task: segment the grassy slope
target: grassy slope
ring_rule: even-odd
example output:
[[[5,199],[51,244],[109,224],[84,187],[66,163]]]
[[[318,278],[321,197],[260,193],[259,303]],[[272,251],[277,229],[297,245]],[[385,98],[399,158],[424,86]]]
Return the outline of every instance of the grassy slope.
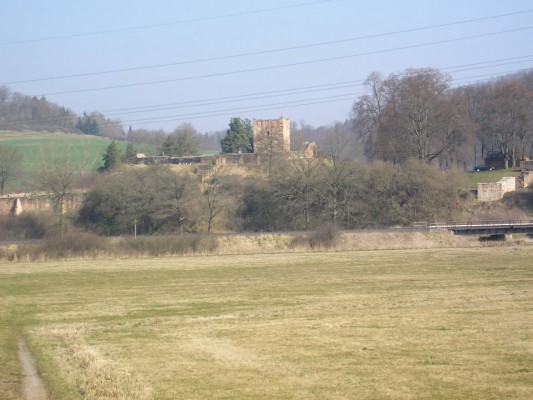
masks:
[[[88,159],[93,170],[99,167],[102,163],[102,155],[111,141],[110,139],[93,136],[73,134],[40,132],[22,132],[0,131],[0,145],[4,145],[11,146],[17,149],[24,157],[20,176],[14,181],[8,182],[7,191],[22,191],[31,190],[31,174],[40,168],[41,162],[41,152],[50,145],[55,146],[64,146],[68,143],[72,143],[72,153],[74,162],[78,161],[81,157],[84,157],[84,152],[88,154]],[[127,145],[123,142],[117,142],[122,149]]]
[[[468,172],[467,176],[473,189],[477,189],[477,183],[490,183],[499,181],[502,177],[515,177],[520,175],[520,169],[501,169],[499,170],[488,171],[472,172]]]
[[[149,260],[127,260],[14,264],[0,268],[0,310],[14,309],[39,361],[43,375],[55,392],[55,399],[76,399],[81,389],[87,398],[117,398],[124,387],[129,399],[242,399],[356,399],[453,398],[490,399],[503,398],[526,399],[533,398],[533,360],[531,352],[532,330],[530,312],[533,306],[531,257],[532,247],[502,247],[496,248],[317,253],[168,258]],[[1,312],[0,364],[8,366],[4,338],[15,336],[8,324],[11,317]],[[8,399],[16,372],[3,368],[0,377],[0,398]]]
[[[23,154],[24,158],[23,169],[27,171],[33,171],[39,168],[41,149],[46,147],[50,144],[55,144],[62,146],[68,143],[72,143],[73,155],[76,161],[82,157],[84,148],[89,152],[91,161],[95,167],[101,165],[102,161],[102,155],[106,147],[110,144],[111,140],[106,138],[87,135],[56,133],[28,132],[18,132],[0,131],[0,144],[14,147]],[[126,148],[124,142],[117,142],[122,149]]]

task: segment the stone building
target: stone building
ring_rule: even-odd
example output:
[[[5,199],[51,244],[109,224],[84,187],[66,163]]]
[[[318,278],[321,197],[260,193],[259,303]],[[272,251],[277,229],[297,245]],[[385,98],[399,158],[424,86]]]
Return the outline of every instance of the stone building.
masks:
[[[262,120],[254,119],[252,127],[253,141],[253,153],[220,154],[216,155],[184,156],[179,157],[169,156],[153,156],[147,157],[143,154],[137,154],[136,162],[139,164],[192,164],[205,165],[228,164],[256,164],[267,159],[272,159],[272,157],[281,155],[287,159],[302,158],[312,158],[316,155],[317,149],[315,142],[305,142],[299,150],[295,151],[291,151],[290,133],[290,120],[280,117],[277,119],[272,119]]]
[[[253,120],[253,134],[254,152],[255,154],[276,153],[290,153],[290,120],[282,117],[277,119],[267,120]]]

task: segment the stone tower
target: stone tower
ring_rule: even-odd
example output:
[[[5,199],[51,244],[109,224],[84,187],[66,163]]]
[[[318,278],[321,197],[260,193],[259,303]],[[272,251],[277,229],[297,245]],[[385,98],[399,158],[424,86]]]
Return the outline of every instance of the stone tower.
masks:
[[[290,120],[282,117],[277,119],[267,120],[253,120],[253,129],[254,153],[260,154],[271,153],[286,153],[290,152]]]

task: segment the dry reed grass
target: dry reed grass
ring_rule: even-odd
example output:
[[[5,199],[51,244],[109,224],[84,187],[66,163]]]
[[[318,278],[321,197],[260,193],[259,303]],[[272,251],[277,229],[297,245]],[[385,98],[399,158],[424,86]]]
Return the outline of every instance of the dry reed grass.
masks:
[[[88,334],[87,328],[83,325],[74,327],[50,327],[44,326],[33,331],[33,341],[35,345],[52,349],[48,353],[58,367],[61,379],[85,400],[152,400],[153,396],[150,388],[138,382],[129,371],[119,366],[113,361],[106,358],[96,347],[88,345],[85,340]]]
[[[261,254],[270,253],[286,253],[316,251],[351,251],[364,250],[454,248],[467,248],[487,245],[480,242],[477,236],[454,236],[447,233],[399,232],[352,232],[348,231],[330,232],[317,231],[309,233],[290,233],[241,234],[210,236],[177,236],[143,237],[136,239],[108,239],[85,233],[63,238],[52,238],[39,242],[0,245],[0,260],[20,262],[29,261],[110,259],[115,258],[147,258],[156,256],[197,255]],[[526,235],[515,235],[502,245],[524,244],[533,243]]]

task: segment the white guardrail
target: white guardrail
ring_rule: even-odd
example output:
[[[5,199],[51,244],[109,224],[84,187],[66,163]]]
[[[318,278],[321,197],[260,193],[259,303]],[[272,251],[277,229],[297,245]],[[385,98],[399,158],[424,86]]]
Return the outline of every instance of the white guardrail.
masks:
[[[527,227],[533,227],[533,221],[515,220],[508,221],[493,221],[471,222],[458,222],[436,223],[432,223],[428,224],[429,230],[447,230],[474,229],[479,229],[502,228]]]

